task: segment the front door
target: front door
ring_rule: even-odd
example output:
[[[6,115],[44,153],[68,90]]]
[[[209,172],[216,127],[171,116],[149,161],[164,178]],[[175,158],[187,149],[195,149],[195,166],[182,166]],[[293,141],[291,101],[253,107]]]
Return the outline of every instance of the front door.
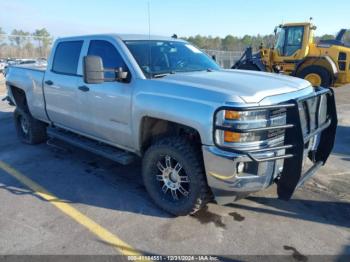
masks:
[[[79,91],[82,98],[81,109],[82,128],[84,133],[110,143],[117,145],[125,146],[130,145],[131,133],[131,101],[132,95],[131,76],[129,72],[128,80],[121,82],[116,80],[116,75],[113,71],[122,67],[124,71],[129,71],[120,54],[113,43],[105,40],[91,40],[88,48],[87,55],[94,55],[102,58],[104,69],[109,71],[105,73],[105,82],[101,84],[86,84],[80,76],[78,86],[87,87]]]

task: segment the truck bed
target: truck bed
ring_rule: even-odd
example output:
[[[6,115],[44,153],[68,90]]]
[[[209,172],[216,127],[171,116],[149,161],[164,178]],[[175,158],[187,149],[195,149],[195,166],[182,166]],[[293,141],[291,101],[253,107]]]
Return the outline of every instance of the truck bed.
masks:
[[[47,66],[38,64],[25,64],[21,65],[16,65],[10,66],[16,68],[20,68],[32,70],[39,71],[44,71],[42,72],[46,71]]]
[[[28,103],[31,114],[36,118],[43,121],[48,121],[47,116],[45,110],[45,104],[43,90],[43,82],[45,74],[46,67],[41,65],[29,64],[25,65],[15,65],[10,67],[6,76],[6,85],[7,85],[10,97],[12,98],[11,91],[11,86],[17,87],[21,87],[26,94],[27,100],[32,102]]]

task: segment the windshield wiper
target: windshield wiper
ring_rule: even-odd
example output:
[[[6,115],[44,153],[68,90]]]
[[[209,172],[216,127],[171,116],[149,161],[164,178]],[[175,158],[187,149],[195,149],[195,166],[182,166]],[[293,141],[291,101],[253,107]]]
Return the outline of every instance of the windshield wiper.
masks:
[[[171,74],[175,74],[175,71],[173,71],[165,73],[153,74],[153,78],[161,78]]]

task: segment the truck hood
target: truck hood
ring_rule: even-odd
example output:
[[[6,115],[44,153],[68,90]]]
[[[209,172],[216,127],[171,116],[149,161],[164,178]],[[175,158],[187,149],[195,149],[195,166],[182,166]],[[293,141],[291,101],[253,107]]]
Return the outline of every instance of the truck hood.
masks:
[[[219,70],[221,71],[206,72],[202,71],[198,72],[178,73],[165,76],[161,81],[200,88],[217,92],[220,92],[230,96],[237,96],[247,103],[257,103],[266,97],[293,92],[309,87],[310,87],[310,83],[302,79],[293,77],[263,72],[240,70]]]

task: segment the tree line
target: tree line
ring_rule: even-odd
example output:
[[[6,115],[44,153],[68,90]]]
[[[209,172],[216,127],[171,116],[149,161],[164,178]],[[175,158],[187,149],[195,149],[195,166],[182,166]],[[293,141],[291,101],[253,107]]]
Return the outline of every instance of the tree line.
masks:
[[[9,58],[7,57],[15,58],[32,58],[47,57],[51,47],[53,40],[53,38],[49,32],[45,28],[37,29],[33,32],[24,31],[19,29],[12,30],[10,34],[6,33],[0,26],[0,58]]]
[[[49,53],[54,37],[50,34],[46,28],[38,29],[33,32],[29,32],[18,29],[14,29],[8,34],[0,28],[0,58],[13,57],[24,58],[47,57]],[[247,35],[240,37],[229,35],[223,38],[219,37],[197,35],[188,37],[180,37],[202,49],[212,50],[235,51],[242,52],[247,46],[251,46],[254,50],[258,49],[260,45],[267,47],[273,47],[275,40],[275,34],[263,35],[258,35],[255,36]],[[328,34],[316,38],[316,42],[320,39],[330,39],[335,37]]]
[[[224,38],[208,36],[203,36],[199,35],[187,37],[183,37],[181,38],[190,42],[198,47],[202,49],[232,51],[244,51],[246,47],[251,46],[256,51],[262,44],[262,46],[270,48],[274,46],[275,40],[276,38],[274,34],[264,35],[259,35],[254,36],[248,35],[241,37],[234,36],[232,35],[228,35]],[[320,40],[328,39],[332,39],[336,36],[328,34],[326,34],[320,37],[315,37],[316,42]]]

